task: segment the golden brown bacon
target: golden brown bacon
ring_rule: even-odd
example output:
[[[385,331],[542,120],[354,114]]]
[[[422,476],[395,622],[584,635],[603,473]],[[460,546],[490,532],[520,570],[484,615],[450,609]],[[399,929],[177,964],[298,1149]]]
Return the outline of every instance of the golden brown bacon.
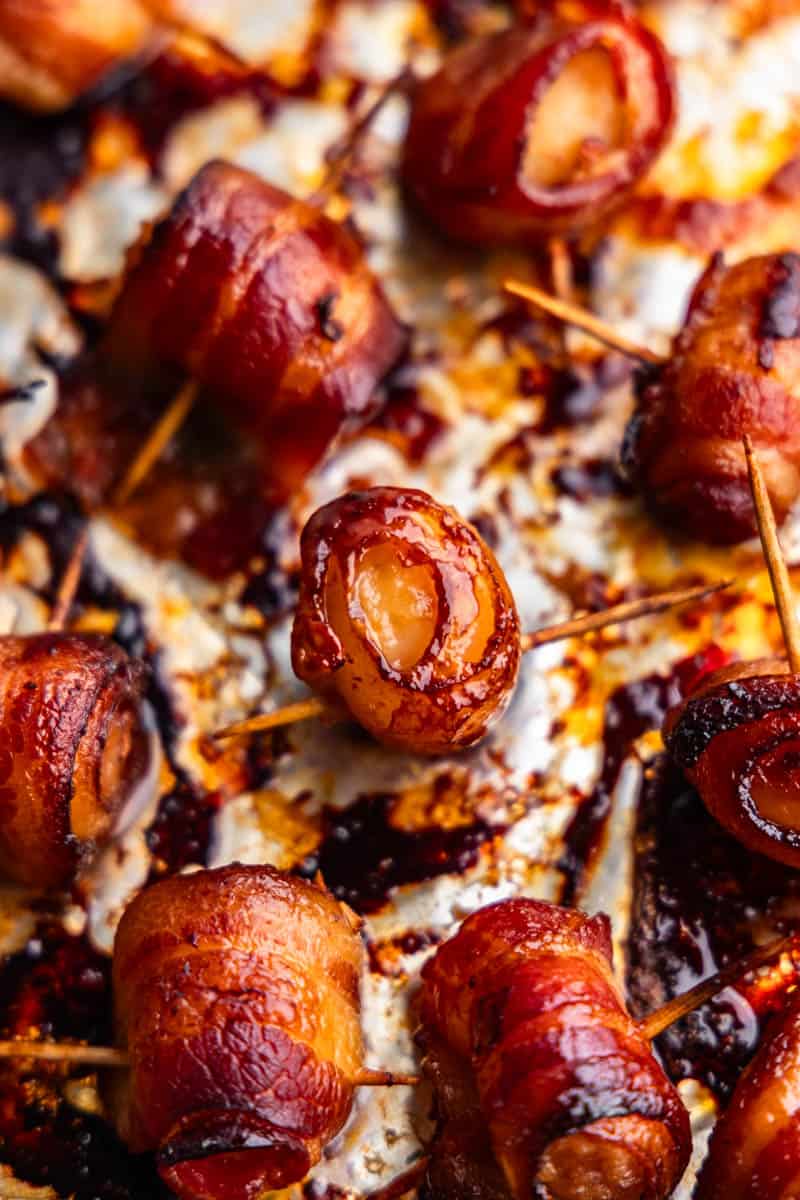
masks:
[[[742,442],[745,432],[751,437],[762,466],[776,518],[781,521],[800,490],[800,257],[794,254],[755,257],[728,268],[717,255],[696,286],[684,326],[676,338],[665,366],[642,378],[637,408],[628,430],[622,458],[655,512],[689,532],[715,542],[734,542],[752,536],[756,527]]]
[[[0,0],[0,96],[26,107],[40,111],[54,111],[68,107],[118,65],[143,49],[152,32],[152,22],[145,5],[133,0]]]
[[[520,653],[519,623],[513,599],[495,558],[474,528],[420,490],[374,488],[340,497],[317,511],[303,530],[301,590],[292,635],[292,658],[295,674],[330,700],[341,702],[364,728],[384,743],[428,754],[445,753],[474,744],[506,707],[516,682]]]
[[[713,1131],[707,1156],[694,1193],[694,1200],[795,1200],[800,1194],[800,991],[789,996],[785,1013],[774,1017],[767,1029],[755,1058],[739,1080],[730,1102]]]
[[[768,659],[732,665],[703,678],[698,688],[668,714],[663,731],[667,747],[714,817],[746,847],[792,866],[800,866],[800,677],[790,672],[784,659]]]
[[[624,1007],[613,977],[609,920],[603,915],[592,917],[545,902],[521,899],[499,902],[472,915],[424,968],[420,1011],[426,1038],[443,1043],[446,1051],[471,1064],[479,1101],[496,1156],[514,1200],[631,1200],[659,1200],[670,1195],[684,1171],[690,1152],[689,1121],[683,1104]]]
[[[36,887],[57,888],[67,885],[91,859],[97,848],[123,829],[135,815],[151,770],[151,736],[143,708],[145,670],[116,644],[101,636],[60,633],[0,637],[0,875]]]
[[[282,497],[296,488],[335,436],[361,427],[377,410],[376,386],[401,352],[406,336],[366,263],[360,243],[344,226],[246,171],[218,161],[206,165],[194,178],[139,255],[116,304],[102,351],[113,380],[124,386],[175,388],[175,371],[194,377],[232,425],[251,441],[262,470],[265,489]]]
[[[547,8],[535,23],[474,40],[450,52],[439,72],[418,87],[405,146],[404,176],[411,193],[434,223],[450,237],[487,244],[538,240],[553,235],[572,235],[592,226],[623,201],[668,139],[675,111],[675,93],[670,62],[662,44],[621,5],[582,3]]]
[[[119,1132],[134,1152],[156,1150],[160,1174],[169,1187],[185,1200],[246,1200],[301,1180],[348,1117],[353,1097],[353,1079],[362,1064],[359,989],[362,948],[351,916],[326,892],[267,866],[236,865],[173,877],[143,891],[125,912],[115,940],[113,974],[117,1041],[130,1052],[131,1070],[112,1083],[111,1102]]]

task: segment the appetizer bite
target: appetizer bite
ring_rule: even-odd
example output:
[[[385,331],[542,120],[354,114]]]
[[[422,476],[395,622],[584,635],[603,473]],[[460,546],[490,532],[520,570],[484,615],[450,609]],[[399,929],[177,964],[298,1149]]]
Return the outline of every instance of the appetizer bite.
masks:
[[[418,85],[404,150],[403,177],[413,199],[440,230],[450,237],[480,245],[514,242],[535,243],[553,236],[573,236],[600,222],[610,211],[621,205],[668,140],[675,114],[676,98],[670,58],[660,41],[622,5],[589,2],[543,6],[533,23],[471,40],[449,51],[439,71]]]
[[[677,1186],[689,1159],[691,1140],[688,1115],[680,1098],[626,1010],[613,976],[609,918],[603,915],[593,917],[543,901],[516,899],[497,903],[474,913],[424,967],[420,1009],[425,1072],[447,1088],[448,1062],[467,1075],[450,1080],[450,1095],[445,1097],[450,1116],[432,1151],[432,1169],[445,1175],[463,1160],[437,1161],[441,1148],[459,1144],[459,1106],[471,1121],[472,1155],[479,1155],[487,1130],[494,1156],[513,1200],[526,1200],[533,1195],[561,1200],[630,1200],[666,1200]],[[475,1110],[470,1103],[470,1083],[475,1090],[482,1123],[474,1127]]]
[[[797,767],[800,747],[800,634],[788,574],[779,546],[766,483],[748,439],[745,452],[753,483],[753,497],[789,658],[775,658],[732,664],[702,678],[686,699],[668,713],[663,730],[666,746],[713,816],[748,848],[791,866],[800,866],[800,792]]]
[[[120,413],[165,410],[178,392],[183,416],[197,394],[212,406],[222,424],[238,432],[257,467],[265,495],[280,503],[300,485],[334,438],[356,430],[372,418],[379,404],[377,385],[401,353],[406,335],[365,260],[360,244],[345,225],[330,220],[317,206],[294,198],[247,171],[223,162],[210,162],[200,170],[138,251],[112,312],[109,325],[91,366],[102,390],[113,396]],[[89,501],[99,502],[114,482],[93,440],[83,437],[80,407],[66,435],[51,422],[28,449],[28,460],[34,474],[47,486],[70,478]]]
[[[0,96],[21,106],[39,112],[53,112],[69,107],[127,61],[143,51],[153,37],[154,23],[147,4],[138,0],[39,0],[0,0]]]
[[[43,889],[63,889],[91,862],[100,847],[126,830],[150,798],[154,733],[143,702],[147,675],[144,666],[105,636],[52,631],[34,635],[0,637],[0,873],[5,878]]]
[[[257,731],[317,716],[347,713],[383,744],[427,755],[449,754],[476,744],[505,711],[513,693],[522,653],[542,645],[697,600],[726,584],[661,593],[528,634],[521,634],[515,603],[502,570],[478,531],[450,508],[441,505],[422,490],[378,487],[336,498],[312,515],[301,534],[301,588],[292,631],[292,662],[295,673],[321,696],[220,730],[218,738]]]
[[[800,993],[796,989],[789,997],[784,1011],[774,1016],[767,1028],[755,1057],[742,1075],[727,1106],[712,1131],[708,1153],[700,1173],[694,1194],[695,1200],[790,1200],[797,1195],[800,1181]]]
[[[134,1152],[155,1151],[162,1180],[183,1200],[239,1200],[300,1181],[346,1121],[363,1058],[359,993],[363,951],[355,918],[324,890],[268,867],[235,865],[166,879],[140,893],[124,914],[115,939],[113,974],[116,1042],[128,1052],[130,1067],[109,1079],[109,1099],[119,1133]]]
[[[751,258],[729,267],[718,254],[695,287],[684,323],[663,366],[639,377],[636,408],[625,438],[622,461],[650,507],[660,518],[712,543],[734,543],[748,538],[757,531],[741,437],[747,434],[758,451],[775,517],[782,522],[800,490],[800,257],[792,253]]]

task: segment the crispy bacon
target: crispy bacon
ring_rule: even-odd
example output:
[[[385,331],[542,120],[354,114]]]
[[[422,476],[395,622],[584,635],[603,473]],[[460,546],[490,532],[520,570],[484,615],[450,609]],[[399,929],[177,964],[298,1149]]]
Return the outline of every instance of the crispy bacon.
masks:
[[[408,189],[429,218],[448,236],[478,243],[535,242],[553,235],[572,235],[596,224],[623,201],[667,141],[674,119],[676,100],[671,64],[662,43],[619,4],[583,3],[544,9],[535,23],[474,40],[450,52],[440,70],[418,87],[406,142],[403,170]]]
[[[794,254],[758,256],[729,267],[716,255],[694,290],[686,320],[663,367],[641,377],[637,407],[626,434],[622,460],[650,505],[662,518],[707,541],[729,543],[751,537],[756,528],[742,441],[747,432],[758,451],[776,518],[782,520],[800,490],[800,257]]]
[[[734,664],[703,678],[701,685],[667,715],[664,734],[668,749],[717,821],[748,848],[794,867],[800,865],[800,677],[791,674],[784,659],[767,659],[745,664]]]
[[[144,798],[142,792],[151,767],[151,736],[143,708],[146,670],[108,638],[85,634],[49,633],[29,636],[0,637],[0,875],[35,887],[62,888],[91,860],[98,847],[126,828]]]
[[[795,991],[789,998],[785,1012],[773,1018],[766,1031],[756,1056],[739,1080],[730,1102],[713,1131],[706,1158],[694,1194],[694,1200],[792,1200],[800,1194],[800,992]]]
[[[176,372],[194,377],[225,419],[249,440],[261,468],[265,490],[282,498],[299,485],[336,436],[359,429],[378,409],[377,385],[403,349],[405,334],[366,263],[360,243],[347,228],[247,171],[219,161],[203,166],[152,235],[129,274],[114,309],[102,352],[111,381],[133,392],[176,387]]]
[[[301,1180],[345,1122],[353,1102],[353,1078],[362,1064],[359,987],[363,951],[352,916],[325,891],[270,867],[236,865],[172,877],[142,891],[125,912],[115,940],[113,970],[116,1032],[119,1044],[128,1050],[132,1069],[110,1084],[110,1102],[120,1134],[134,1152],[156,1151],[159,1171],[166,1184],[184,1200],[247,1200]]]
[[[613,977],[609,920],[539,901],[518,899],[493,904],[468,918],[456,936],[442,946],[424,969],[420,1011],[424,1031],[471,1067],[480,1106],[496,1157],[514,1200],[598,1200],[661,1200],[671,1194],[687,1164],[691,1145],[688,1113],[625,1009]]]
[[[423,492],[414,489],[374,488],[340,497],[317,511],[303,530],[301,590],[292,635],[292,658],[295,674],[325,696],[344,705],[354,718],[380,742],[427,754],[447,753],[476,743],[506,707],[516,682],[520,653],[519,625],[514,601],[498,563],[475,529]]]
[[[142,50],[152,35],[153,23],[145,5],[136,0],[0,0],[0,96],[37,111],[57,111],[68,107],[98,83],[113,69]]]

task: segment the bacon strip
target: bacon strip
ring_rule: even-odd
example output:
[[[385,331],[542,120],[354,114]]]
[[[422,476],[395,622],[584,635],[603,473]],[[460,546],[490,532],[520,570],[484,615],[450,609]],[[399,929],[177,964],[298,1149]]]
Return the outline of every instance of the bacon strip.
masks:
[[[412,489],[374,488],[341,497],[318,510],[305,526],[301,541],[302,573],[300,594],[292,635],[292,661],[297,676],[332,700],[341,702],[362,726],[382,742],[426,754],[447,753],[476,743],[507,706],[516,681],[520,654],[519,623],[512,595],[493,554],[474,528],[422,491]]]
[[[418,87],[406,142],[403,172],[409,190],[429,218],[446,234],[457,239],[484,244],[538,240],[555,235],[572,235],[594,225],[624,201],[666,142],[674,120],[676,101],[671,63],[661,42],[621,6],[588,3],[573,7],[566,17],[544,12],[535,23],[469,42],[449,53],[441,69]]]
[[[786,661],[769,659],[731,666],[704,678],[700,687],[667,715],[664,731],[666,746],[715,819],[749,849],[791,866],[800,866],[800,775],[800,677],[789,673]]]
[[[440,1039],[450,1052],[471,1065],[481,1109],[495,1154],[514,1200],[591,1200],[664,1200],[676,1186],[688,1161],[691,1144],[687,1111],[624,1007],[613,977],[609,920],[538,901],[518,899],[501,902],[474,913],[424,968],[420,1011],[425,1035]]]
[[[162,1180],[183,1200],[243,1200],[301,1180],[347,1119],[353,1101],[353,1079],[362,1063],[359,988],[363,949],[351,918],[328,893],[271,867],[236,865],[169,878],[141,892],[124,914],[115,940],[113,974],[117,1039],[130,1053],[131,1071],[110,1084],[110,1100],[118,1130],[133,1152],[155,1150]]]
[[[151,737],[142,706],[146,680],[145,668],[106,637],[79,634],[49,633],[23,637],[0,637],[0,875],[35,887],[64,888],[89,862],[99,847],[120,831],[132,818],[131,805],[150,769]]]
[[[37,111],[57,111],[68,107],[98,83],[113,69],[142,50],[152,35],[153,23],[145,7],[136,0],[0,0],[0,96]]]
[[[717,255],[695,288],[684,326],[675,339],[664,367],[640,378],[637,408],[627,432],[622,454],[626,468],[652,508],[663,519],[711,542],[736,542],[752,536],[757,530],[741,439],[748,432],[758,453],[777,520],[781,522],[800,490],[800,257],[794,254],[755,257],[728,268]]]
[[[800,1192],[800,992],[789,997],[786,1012],[772,1019],[756,1056],[740,1078],[729,1104],[713,1131],[708,1152],[694,1194],[696,1200],[794,1200]]]
[[[248,172],[220,161],[203,166],[154,233],[130,272],[112,314],[102,351],[112,381],[122,388],[175,388],[177,371],[195,378],[226,420],[250,440],[262,470],[265,489],[282,499],[299,485],[335,437],[362,427],[378,408],[377,386],[405,345],[405,334],[367,265],[360,244],[345,226]]]

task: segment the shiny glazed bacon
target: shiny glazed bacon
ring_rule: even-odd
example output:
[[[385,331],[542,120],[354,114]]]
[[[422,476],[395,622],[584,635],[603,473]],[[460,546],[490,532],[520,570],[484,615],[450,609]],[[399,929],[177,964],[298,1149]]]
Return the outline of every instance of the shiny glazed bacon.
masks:
[[[785,1012],[774,1017],[763,1038],[758,1053],[739,1080],[728,1107],[715,1126],[709,1146],[709,1151],[694,1193],[695,1200],[794,1200],[800,1193],[800,993],[795,991],[789,998]]]
[[[120,1134],[134,1152],[155,1150],[162,1179],[183,1200],[249,1200],[302,1179],[347,1119],[353,1101],[353,1077],[362,1064],[359,987],[363,951],[352,916],[325,891],[267,866],[232,866],[171,877],[141,892],[125,912],[115,940],[113,974],[117,1041],[130,1052],[131,1070],[110,1084],[110,1102]]]
[[[39,111],[58,111],[71,105],[121,63],[143,49],[152,34],[153,23],[145,5],[135,0],[45,0],[0,0],[0,96],[24,107]]]
[[[111,386],[161,388],[167,398],[177,385],[178,372],[192,377],[230,423],[251,443],[267,492],[281,499],[298,486],[336,436],[359,429],[379,407],[375,388],[403,349],[406,334],[394,315],[353,234],[312,206],[266,183],[252,173],[222,162],[211,162],[200,170],[141,250],[115,306],[102,350]]]
[[[666,746],[715,819],[749,849],[794,867],[800,866],[800,678],[790,672],[784,659],[768,659],[733,665],[704,678],[699,688],[667,715],[664,731]]]
[[[47,633],[23,637],[8,635],[0,638],[0,875],[35,887],[64,888],[91,859],[97,849],[128,825],[151,766],[151,737],[143,709],[146,670],[114,643],[102,636],[64,633]]]
[[[572,235],[594,225],[624,200],[666,142],[674,119],[675,95],[670,61],[661,43],[621,5],[563,4],[540,14],[535,22],[470,42],[450,52],[440,70],[418,87],[406,142],[403,170],[408,189],[428,216],[447,236],[486,244],[539,240],[554,235]]]
[[[756,528],[742,441],[743,434],[749,434],[757,451],[777,520],[781,522],[800,490],[800,257],[794,254],[754,257],[728,268],[717,255],[695,288],[684,326],[677,335],[665,365],[641,379],[637,408],[627,431],[623,456],[627,470],[657,514],[693,535],[715,542],[735,542],[751,537]]]
[[[494,1153],[514,1200],[630,1200],[663,1200],[671,1194],[685,1169],[691,1146],[688,1116],[681,1100],[626,1011],[613,978],[609,921],[604,915],[592,917],[542,901],[517,899],[499,902],[472,915],[424,968],[420,1012],[428,1056],[441,1072],[441,1052],[469,1064]],[[451,1128],[449,1141],[459,1141]]]
[[[346,494],[318,510],[307,523],[301,538],[302,571],[300,596],[292,634],[292,658],[295,674],[330,700],[340,702],[363,727],[384,743],[427,754],[446,753],[475,744],[506,707],[516,682],[520,653],[519,624],[514,602],[500,567],[475,529],[422,491],[387,487]]]

